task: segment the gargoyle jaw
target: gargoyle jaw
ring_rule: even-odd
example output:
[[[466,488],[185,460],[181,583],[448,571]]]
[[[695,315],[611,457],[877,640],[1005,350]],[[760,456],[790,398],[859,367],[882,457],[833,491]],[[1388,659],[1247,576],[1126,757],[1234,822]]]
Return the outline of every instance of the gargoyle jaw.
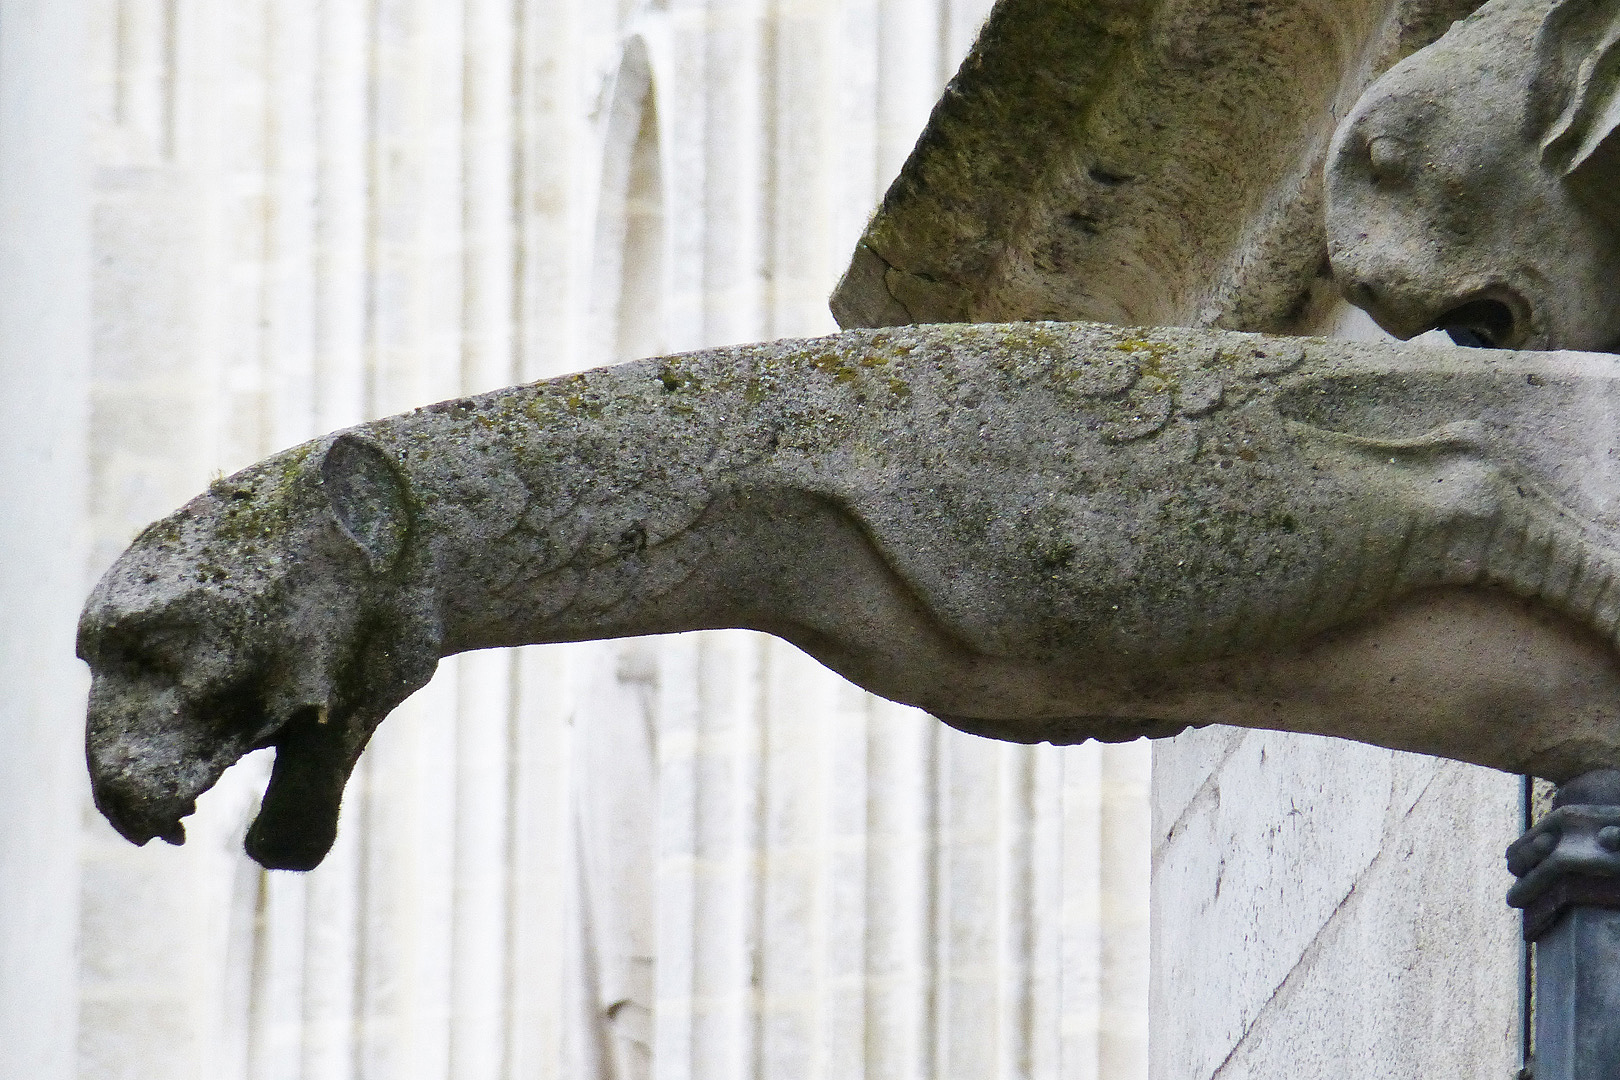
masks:
[[[335,841],[343,790],[365,740],[356,740],[350,727],[331,718],[324,709],[303,709],[278,733],[274,741],[276,756],[271,778],[258,815],[247,834],[245,846],[249,855],[268,869],[308,871],[320,863]]]

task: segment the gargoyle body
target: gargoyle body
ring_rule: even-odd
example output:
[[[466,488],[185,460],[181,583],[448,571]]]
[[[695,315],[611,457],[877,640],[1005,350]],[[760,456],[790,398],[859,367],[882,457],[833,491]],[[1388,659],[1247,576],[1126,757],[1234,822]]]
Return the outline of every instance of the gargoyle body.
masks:
[[[1533,349],[1620,350],[1620,0],[1491,0],[1435,43],[1396,65],[1366,92],[1336,133],[1327,170],[1327,223],[1332,269],[1346,296],[1397,338],[1445,327],[1462,343]]]
[[[471,649],[722,627],[754,628],[782,636],[863,686],[980,734],[1021,741],[1137,738],[1212,722],[1316,732],[1560,778],[1620,761],[1620,669],[1617,665],[1620,365],[1607,356],[1455,350],[1073,324],[923,327],[731,348],[644,361],[427,407],[308,443],[239,472],[143,533],[98,584],[81,620],[80,653],[94,668],[87,744],[98,805],[130,840],[179,839],[195,798],[248,749],[274,744],[277,764],[248,848],[267,866],[312,867],[332,843],[343,784],[375,725],[431,675],[439,657]]]

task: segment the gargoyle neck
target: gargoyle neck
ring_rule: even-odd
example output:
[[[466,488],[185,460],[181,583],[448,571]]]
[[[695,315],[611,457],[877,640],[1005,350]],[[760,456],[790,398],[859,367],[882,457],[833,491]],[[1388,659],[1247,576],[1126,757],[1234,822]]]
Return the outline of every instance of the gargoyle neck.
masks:
[[[611,635],[617,618],[631,634],[632,612],[677,582],[679,568],[663,566],[655,552],[688,529],[736,472],[759,458],[773,427],[762,406],[747,403],[745,387],[702,385],[687,372],[704,356],[644,361],[429,406],[376,424],[368,432],[403,464],[411,494],[413,544],[425,555],[419,564],[438,603],[445,655],[464,650]]]

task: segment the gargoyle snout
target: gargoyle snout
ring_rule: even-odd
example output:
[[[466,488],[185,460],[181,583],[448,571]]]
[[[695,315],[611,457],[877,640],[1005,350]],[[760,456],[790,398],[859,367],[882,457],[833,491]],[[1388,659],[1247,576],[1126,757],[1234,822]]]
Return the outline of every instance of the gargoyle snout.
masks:
[[[87,756],[94,800],[97,807],[120,834],[135,845],[143,845],[155,837],[172,844],[182,844],[186,835],[180,819],[195,810],[195,798],[183,796],[177,778],[150,767],[150,747],[113,735],[98,738],[93,733],[87,744]]]
[[[229,745],[198,726],[187,715],[173,689],[157,694],[136,695],[117,678],[97,675],[92,685],[86,740],[87,760],[95,805],[121,835],[140,846],[157,837],[173,844],[184,843],[185,831],[181,819],[195,811],[197,797],[213,785],[244,748]]]
[[[1456,345],[1483,348],[1519,348],[1531,337],[1532,315],[1529,304],[1519,292],[1501,285],[1473,290],[1460,289],[1444,276],[1432,283],[1401,272],[1379,273],[1376,267],[1362,266],[1358,260],[1347,258],[1333,263],[1345,300],[1367,312],[1381,328],[1404,340],[1432,330],[1444,330]]]
[[[1434,328],[1436,321],[1447,305],[1414,285],[1407,275],[1373,265],[1363,265],[1368,261],[1336,258],[1332,266],[1343,295],[1348,302],[1368,313],[1379,326],[1391,334],[1404,340]]]
[[[119,774],[93,775],[99,772],[92,757],[92,792],[96,807],[125,839],[140,847],[155,837],[176,845],[184,843],[185,831],[180,819],[195,810],[194,800],[184,806],[162,810],[156,809],[145,785],[131,782],[127,776]]]

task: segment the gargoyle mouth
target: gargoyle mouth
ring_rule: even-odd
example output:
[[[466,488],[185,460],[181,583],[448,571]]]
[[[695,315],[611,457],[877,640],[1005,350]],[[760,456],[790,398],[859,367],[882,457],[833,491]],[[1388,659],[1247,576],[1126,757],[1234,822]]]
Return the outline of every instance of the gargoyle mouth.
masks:
[[[1518,298],[1491,295],[1474,298],[1448,311],[1437,320],[1431,329],[1444,330],[1455,344],[1466,347],[1497,349],[1513,349],[1522,345],[1528,336],[1528,318],[1521,318],[1518,311],[1524,305],[1512,303]]]
[[[93,690],[87,749],[95,803],[120,835],[140,846],[157,837],[173,845],[185,842],[184,818],[196,810],[197,796],[212,787],[226,770],[248,751],[273,745],[277,756],[258,816],[245,839],[248,853],[268,869],[310,870],[322,860],[335,839],[343,789],[362,744],[348,726],[331,718],[326,709],[312,706],[299,709],[278,725],[261,717],[258,733],[220,734],[218,726],[194,721],[161,725],[145,722],[151,718],[192,720],[192,712],[178,709],[171,694],[145,710],[101,708]],[[103,684],[101,701],[119,699],[118,691]]]
[[[249,830],[244,844],[250,856],[267,868],[306,871],[318,866],[335,840],[343,791],[359,751],[347,726],[332,719],[325,709],[310,708],[299,711],[271,740],[276,749],[275,763],[258,815]]]

